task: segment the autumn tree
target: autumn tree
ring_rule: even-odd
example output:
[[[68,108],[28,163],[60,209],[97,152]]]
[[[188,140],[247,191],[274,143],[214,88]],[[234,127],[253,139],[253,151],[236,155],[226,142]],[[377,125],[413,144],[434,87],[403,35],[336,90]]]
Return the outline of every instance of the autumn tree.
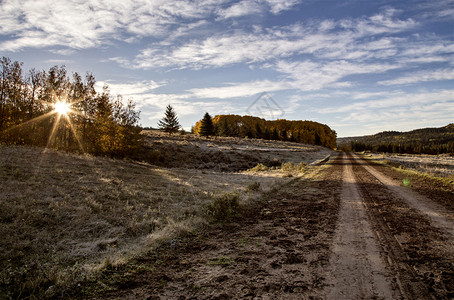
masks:
[[[176,133],[181,127],[176,113],[171,105],[167,105],[164,117],[158,122],[158,128],[170,134]]]
[[[32,69],[27,73],[22,70],[22,63],[12,61],[4,56],[0,61],[0,143],[7,144],[25,144],[39,146],[51,147],[68,151],[81,151],[90,153],[120,157],[131,154],[142,145],[142,138],[138,124],[139,112],[135,110],[135,105],[132,100],[124,101],[121,96],[111,97],[107,85],[100,94],[95,89],[96,80],[91,73],[87,73],[84,80],[78,73],[74,73],[71,81],[65,66],[53,66],[48,72]],[[60,113],[54,109],[56,102],[66,102],[71,106],[69,113]]]

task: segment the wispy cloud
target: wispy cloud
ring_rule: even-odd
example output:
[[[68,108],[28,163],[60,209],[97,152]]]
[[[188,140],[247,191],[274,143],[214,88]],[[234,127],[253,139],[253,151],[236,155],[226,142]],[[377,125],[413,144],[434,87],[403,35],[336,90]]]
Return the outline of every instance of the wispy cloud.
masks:
[[[225,99],[243,97],[248,97],[265,91],[268,92],[290,89],[294,88],[289,82],[281,81],[276,81],[264,80],[262,81],[257,81],[238,83],[231,83],[227,85],[220,87],[196,88],[190,89],[189,91],[195,98],[200,98]]]
[[[219,9],[217,13],[221,18],[226,19],[231,18],[240,17],[253,14],[262,13],[269,10],[273,14],[278,14],[286,10],[290,9],[300,2],[299,0],[243,0],[238,2],[237,2],[228,7],[223,9]]]
[[[269,11],[276,14],[289,9],[299,2],[295,0],[257,0],[233,2],[229,0],[197,0],[193,1],[179,0],[148,0],[100,1],[94,0],[82,1],[59,1],[43,0],[39,1],[29,0],[20,1],[16,0],[5,0],[0,3],[0,35],[11,35],[10,39],[0,44],[0,50],[15,51],[26,47],[41,48],[49,46],[65,46],[78,49],[97,47],[118,40],[134,41],[143,37],[153,37],[166,38],[172,33],[183,34],[186,28],[193,28],[193,24],[198,27],[209,18],[217,15],[223,18],[233,18],[262,11]],[[223,9],[219,9],[220,6],[227,6]]]
[[[227,66],[242,63],[250,64],[287,57],[306,54],[321,59],[363,60],[374,59],[384,59],[393,57],[408,40],[401,38],[383,35],[390,35],[419,26],[413,19],[399,19],[395,17],[396,11],[390,9],[367,18],[311,21],[284,26],[267,28],[255,26],[253,31],[238,30],[227,33],[214,32],[207,37],[193,39],[170,45],[166,42],[154,44],[150,47],[142,50],[133,61],[129,61],[122,66],[140,69],[163,68],[190,69],[200,69]],[[240,1],[220,12],[225,18],[253,13],[262,9],[263,1]],[[270,1],[267,3],[274,6],[276,11],[294,5],[297,1]]]
[[[252,14],[259,13],[263,11],[263,7],[261,3],[258,1],[248,0],[244,0],[237,3],[235,3],[229,7],[224,9],[221,9],[217,12],[220,17],[226,19],[235,17],[239,17]]]
[[[40,48],[50,46],[66,46],[72,48],[90,48],[110,43],[114,40],[124,40],[132,35],[136,38],[145,37],[167,36],[169,31],[180,27],[178,22],[180,18],[187,19],[197,22],[211,14],[214,10],[224,0],[201,0],[195,1],[173,0],[155,0],[149,1],[145,0],[103,1],[90,0],[86,1],[59,1],[43,0],[39,1],[29,0],[22,1],[14,0],[5,0],[0,3],[0,35],[11,35],[10,39],[0,44],[0,50],[15,51],[27,47]]]
[[[274,14],[278,14],[282,12],[283,11],[288,10],[295,6],[296,5],[302,1],[296,0],[265,0],[270,7],[270,11]]]
[[[426,92],[428,91],[421,91],[414,93],[403,93],[391,94],[382,98],[371,100],[358,102],[336,107],[332,107],[325,110],[324,113],[342,113],[356,111],[369,111],[381,109],[386,109],[398,107],[406,107],[407,109],[418,105],[423,105],[439,103],[445,103],[454,101],[454,89],[446,89],[444,90]]]
[[[450,80],[454,79],[454,69],[443,69],[439,70],[422,71],[410,74],[406,76],[401,77],[391,80],[379,81],[378,84],[385,85],[390,85],[411,84],[421,82],[433,81],[446,80]]]

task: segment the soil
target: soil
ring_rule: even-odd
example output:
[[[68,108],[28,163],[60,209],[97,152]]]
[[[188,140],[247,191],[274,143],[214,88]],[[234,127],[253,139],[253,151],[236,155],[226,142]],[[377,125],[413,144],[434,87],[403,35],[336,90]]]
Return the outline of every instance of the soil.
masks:
[[[214,226],[200,234],[184,239],[177,240],[140,258],[136,263],[142,265],[144,271],[127,274],[121,270],[110,270],[111,274],[124,279],[115,288],[93,298],[156,299],[346,299],[454,299],[454,239],[452,231],[454,213],[451,206],[443,203],[454,203],[454,195],[448,191],[442,191],[427,179],[424,183],[424,193],[400,185],[401,176],[387,167],[371,164],[353,155],[341,154],[305,178],[298,178],[278,190],[267,195],[262,202],[226,223]],[[443,192],[443,202],[438,200]],[[432,200],[430,190],[435,196]]]

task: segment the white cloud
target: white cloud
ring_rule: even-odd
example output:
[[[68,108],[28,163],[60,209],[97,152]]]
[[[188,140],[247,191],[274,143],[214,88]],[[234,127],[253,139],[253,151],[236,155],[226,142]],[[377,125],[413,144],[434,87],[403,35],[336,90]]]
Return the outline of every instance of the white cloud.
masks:
[[[294,88],[288,82],[280,81],[282,82],[277,82],[266,80],[261,81],[257,81],[240,83],[232,83],[222,87],[198,88],[190,89],[189,91],[194,97],[201,98],[230,99],[228,98],[246,97],[254,95],[259,93],[276,91]]]
[[[221,9],[218,11],[218,15],[222,18],[226,19],[231,18],[239,17],[256,13],[260,13],[261,12],[263,8],[261,4],[257,1],[249,0],[243,0],[241,1],[236,3],[225,9]]]
[[[369,18],[347,19],[336,21],[329,20],[313,21],[303,24],[295,24],[288,26],[262,29],[255,26],[253,32],[237,31],[230,33],[223,33],[215,32],[210,36],[199,39],[194,39],[178,44],[154,44],[137,55],[134,61],[126,65],[133,68],[149,68],[170,67],[180,69],[190,68],[197,69],[226,66],[241,63],[248,64],[297,55],[309,54],[317,58],[350,60],[391,59],[397,54],[399,50],[409,40],[402,38],[376,36],[382,34],[391,34],[401,32],[417,26],[416,22],[410,19],[406,20],[400,20],[393,17],[394,11],[389,10],[382,14],[378,14]],[[237,16],[254,12],[259,9],[258,1],[239,2],[230,7],[231,11],[223,10],[224,17]]]
[[[367,101],[363,101],[345,105],[343,106],[327,108],[323,113],[342,113],[358,111],[369,111],[394,108],[393,110],[397,107],[405,107],[408,109],[416,105],[423,105],[439,103],[445,103],[454,101],[454,90],[448,90],[432,91],[431,92],[423,91],[412,93],[396,93],[395,95],[391,94],[382,98]]]
[[[289,62],[281,60],[274,66],[270,66],[277,71],[287,75],[285,79],[279,81],[263,80],[246,82],[232,83],[219,87],[197,88],[190,89],[189,91],[195,98],[204,98],[225,99],[251,96],[260,93],[287,90],[312,91],[319,90],[326,88],[341,88],[350,87],[353,83],[339,80],[348,75],[383,72],[400,67],[396,65],[386,64],[357,64],[344,61],[337,61],[326,63],[316,63],[311,61],[293,62]]]
[[[283,73],[288,74],[288,78],[292,81],[291,85],[295,88],[304,91],[308,91],[319,90],[323,88],[338,88],[351,86],[352,82],[338,82],[343,78],[349,75],[359,74],[378,73],[385,72],[399,67],[399,65],[389,64],[371,64],[355,63],[343,60],[321,63],[317,63],[310,61],[294,62],[278,61],[276,70]]]
[[[265,0],[268,4],[270,7],[270,11],[274,14],[278,14],[283,11],[288,10],[290,9],[296,5],[301,1],[297,0]]]
[[[454,69],[442,69],[440,70],[435,70],[421,71],[414,73],[405,76],[390,80],[379,81],[378,84],[383,85],[391,85],[410,84],[415,83],[432,81],[447,80],[454,80]]]
[[[27,47],[35,47],[39,48],[56,45],[74,48],[87,48],[96,47],[114,40],[124,40],[133,35],[137,37],[152,36],[167,36],[170,30],[177,30],[180,26],[178,20],[182,18],[197,22],[211,14],[217,6],[227,0],[198,0],[194,1],[176,0],[128,0],[120,1],[98,0],[79,1],[23,0],[5,0],[0,3],[0,35],[13,35],[10,39],[0,44],[0,50],[15,51]]]

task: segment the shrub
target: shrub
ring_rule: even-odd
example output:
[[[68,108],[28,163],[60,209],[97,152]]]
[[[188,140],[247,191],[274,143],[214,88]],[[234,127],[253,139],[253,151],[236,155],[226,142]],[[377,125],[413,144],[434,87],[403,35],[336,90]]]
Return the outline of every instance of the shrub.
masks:
[[[258,163],[256,166],[248,170],[248,171],[255,172],[261,172],[268,171],[269,169],[269,168],[261,163]]]
[[[239,200],[239,195],[236,193],[225,193],[210,203],[207,210],[209,215],[215,220],[219,221],[223,221],[232,216],[238,211],[240,207]]]
[[[297,165],[292,162],[284,162],[286,163],[282,163],[281,167],[282,171],[289,172],[295,172],[299,173],[300,172],[304,172],[305,168],[306,165],[302,162],[301,162]]]
[[[255,182],[250,184],[249,184],[247,188],[248,191],[259,191],[261,186],[259,182]]]

